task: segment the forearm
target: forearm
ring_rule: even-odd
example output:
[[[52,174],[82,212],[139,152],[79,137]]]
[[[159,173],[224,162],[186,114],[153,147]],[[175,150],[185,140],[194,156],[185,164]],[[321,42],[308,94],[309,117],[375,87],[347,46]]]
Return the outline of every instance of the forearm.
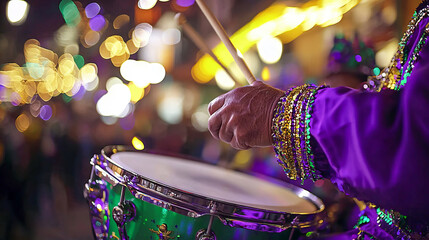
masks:
[[[290,91],[287,95],[296,94],[296,97],[290,96],[282,103],[283,107],[275,109],[277,115],[280,108],[288,112],[281,123],[280,131],[273,128],[275,134],[283,136],[273,138],[283,142],[275,146],[280,162],[290,177],[307,178],[316,179],[322,177],[330,179],[344,192],[364,200],[369,201],[387,208],[397,210],[404,214],[417,216],[424,212],[429,212],[424,202],[429,201],[427,194],[418,189],[429,189],[429,161],[426,160],[429,155],[428,139],[429,133],[425,120],[428,115],[424,113],[414,114],[414,108],[418,106],[406,107],[413,103],[427,104],[424,94],[420,94],[421,99],[414,94],[408,92],[425,91],[424,87],[411,84],[408,88],[400,92],[388,90],[377,93],[367,93],[345,88],[332,88],[316,90],[314,103],[310,99],[303,104],[299,101],[300,91]],[[308,166],[314,163],[314,171],[305,171],[306,161]],[[274,121],[279,121],[275,114]],[[311,155],[315,156],[312,160]]]

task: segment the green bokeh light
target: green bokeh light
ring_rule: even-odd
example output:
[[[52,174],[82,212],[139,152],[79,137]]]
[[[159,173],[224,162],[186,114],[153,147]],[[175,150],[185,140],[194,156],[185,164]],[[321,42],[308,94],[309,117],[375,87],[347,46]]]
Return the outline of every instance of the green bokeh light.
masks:
[[[79,23],[81,19],[79,11],[77,7],[73,1],[69,0],[64,0],[60,2],[59,7],[60,10],[67,25],[71,26],[75,26]]]
[[[381,71],[380,68],[376,67],[373,69],[374,76],[375,74],[376,76],[380,74]]]
[[[83,67],[85,63],[84,58],[80,55],[75,55],[74,56],[73,55],[74,61],[79,69],[81,69]]]
[[[62,99],[63,97],[64,102],[69,103],[72,99],[73,98],[65,94],[62,94]]]

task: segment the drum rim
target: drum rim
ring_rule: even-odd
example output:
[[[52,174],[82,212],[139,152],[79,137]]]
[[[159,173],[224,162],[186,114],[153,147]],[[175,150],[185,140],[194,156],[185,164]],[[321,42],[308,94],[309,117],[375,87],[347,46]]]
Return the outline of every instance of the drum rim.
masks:
[[[91,162],[92,165],[99,166],[98,171],[103,172],[103,178],[114,185],[120,184],[127,187],[134,196],[134,197],[180,214],[192,217],[198,217],[211,214],[216,215],[224,224],[233,226],[237,223],[249,222],[258,224],[262,224],[275,229],[272,231],[281,231],[291,227],[297,227],[302,228],[309,227],[313,227],[313,221],[319,213],[325,209],[325,206],[319,198],[310,192],[302,188],[267,176],[263,176],[263,181],[274,182],[278,185],[286,187],[299,197],[311,202],[318,209],[310,213],[284,212],[270,210],[232,203],[185,191],[168,185],[159,181],[142,176],[113,162],[110,156],[119,152],[136,152],[179,158],[189,161],[197,161],[178,154],[169,154],[156,152],[145,150],[137,150],[130,146],[116,145],[103,147],[100,156],[96,156]],[[254,213],[260,213],[260,218],[255,217],[254,215],[250,218],[238,213],[242,213],[250,210]],[[211,164],[199,161],[197,162],[210,165]],[[108,178],[105,173],[109,174]]]

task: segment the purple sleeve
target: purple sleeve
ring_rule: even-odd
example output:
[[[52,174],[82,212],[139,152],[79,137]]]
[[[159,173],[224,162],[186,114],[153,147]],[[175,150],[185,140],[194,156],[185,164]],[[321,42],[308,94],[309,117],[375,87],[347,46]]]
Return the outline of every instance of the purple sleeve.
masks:
[[[323,175],[329,178],[343,191],[362,200],[369,201],[382,207],[398,211],[407,216],[412,216],[422,219],[429,216],[429,49],[427,45],[420,51],[420,59],[416,62],[412,73],[408,79],[408,83],[400,91],[384,90],[378,93],[361,92],[347,88],[330,88],[320,90],[315,100],[311,126],[311,132],[313,139],[317,142],[315,147],[323,151],[327,158],[316,159],[316,165],[323,169]]]

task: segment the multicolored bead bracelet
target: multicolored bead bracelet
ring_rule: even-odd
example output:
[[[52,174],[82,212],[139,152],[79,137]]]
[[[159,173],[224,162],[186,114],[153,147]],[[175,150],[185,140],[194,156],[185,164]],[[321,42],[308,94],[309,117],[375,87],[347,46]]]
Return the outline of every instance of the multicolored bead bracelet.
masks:
[[[272,123],[272,133],[274,149],[279,163],[283,168],[288,177],[294,180],[298,178],[304,180],[309,178],[315,180],[322,178],[315,167],[313,154],[310,143],[310,122],[313,108],[313,104],[318,91],[326,86],[303,85],[289,89],[284,96],[280,98],[275,108]]]

